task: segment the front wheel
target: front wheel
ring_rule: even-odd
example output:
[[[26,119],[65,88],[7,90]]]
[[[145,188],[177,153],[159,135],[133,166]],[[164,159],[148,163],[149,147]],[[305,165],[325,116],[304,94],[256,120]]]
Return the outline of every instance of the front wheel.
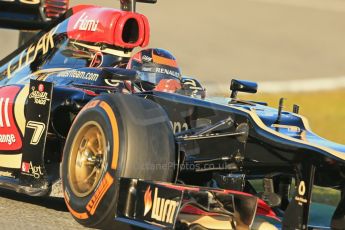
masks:
[[[120,227],[118,223],[114,222],[118,193],[118,182],[120,177],[124,177],[171,182],[174,174],[174,167],[148,167],[151,166],[174,165],[175,159],[175,146],[173,134],[169,121],[163,109],[157,104],[146,99],[130,95],[114,94],[116,95],[104,95],[96,98],[88,103],[78,115],[73,123],[67,138],[64,150],[61,170],[63,183],[64,196],[68,209],[76,220],[84,226],[98,228]]]

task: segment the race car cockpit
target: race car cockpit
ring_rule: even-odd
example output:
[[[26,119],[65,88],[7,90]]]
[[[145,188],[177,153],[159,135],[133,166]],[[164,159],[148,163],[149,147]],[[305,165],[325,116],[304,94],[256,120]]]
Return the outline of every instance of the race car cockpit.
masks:
[[[182,74],[175,57],[167,50],[154,48],[143,50],[135,54],[128,62],[127,69],[137,70],[140,78],[139,86],[143,91],[147,91],[152,90],[165,92],[182,94],[188,96],[196,97],[205,98],[205,90],[198,81],[192,78],[182,76]]]

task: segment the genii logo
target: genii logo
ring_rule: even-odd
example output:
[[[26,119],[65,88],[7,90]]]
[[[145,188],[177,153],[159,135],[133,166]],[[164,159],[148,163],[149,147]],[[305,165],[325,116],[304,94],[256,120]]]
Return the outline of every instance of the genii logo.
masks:
[[[31,91],[29,95],[29,99],[34,99],[34,102],[35,104],[44,105],[42,106],[46,105],[47,101],[51,101],[50,100],[48,97],[48,92],[45,92],[44,89],[44,85],[42,84],[41,83],[38,87],[38,89],[35,88],[35,86],[32,86]]]
[[[22,147],[22,140],[18,128],[15,123],[14,112],[14,101],[16,97],[20,90],[20,87],[16,86],[9,86],[0,88],[0,150],[20,150]]]

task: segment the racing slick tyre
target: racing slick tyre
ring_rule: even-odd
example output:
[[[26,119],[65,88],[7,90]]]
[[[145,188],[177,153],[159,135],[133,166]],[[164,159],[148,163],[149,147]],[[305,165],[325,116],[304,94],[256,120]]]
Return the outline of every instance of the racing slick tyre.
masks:
[[[118,222],[114,222],[118,193],[118,183],[120,177],[136,178],[169,182],[173,181],[174,171],[173,167],[152,167],[152,166],[173,164],[175,160],[175,145],[173,133],[166,113],[158,104],[146,99],[131,95],[116,94],[112,95],[108,94],[97,97],[84,106],[75,119],[68,135],[64,149],[61,170],[65,202],[73,217],[82,225],[94,228],[112,228],[125,229]]]

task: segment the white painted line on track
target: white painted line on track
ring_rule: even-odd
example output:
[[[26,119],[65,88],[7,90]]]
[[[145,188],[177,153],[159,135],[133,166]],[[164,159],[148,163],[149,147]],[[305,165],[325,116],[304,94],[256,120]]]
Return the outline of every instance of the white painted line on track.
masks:
[[[291,92],[308,92],[317,91],[334,90],[338,89],[345,88],[345,76],[338,77],[327,78],[305,79],[292,80],[278,81],[268,81],[258,82],[258,92],[270,93]],[[207,89],[207,93],[211,95],[218,94],[230,94],[229,85],[230,87],[230,81],[228,85],[214,83],[206,84],[205,87]]]
[[[257,2],[273,4],[278,5],[283,5],[295,7],[306,8],[310,9],[326,11],[339,12],[345,12],[345,1],[341,0],[248,0],[251,2]]]
[[[287,81],[267,82],[263,82],[259,83],[259,91],[261,88],[261,91],[266,92],[301,92],[316,91],[329,90],[333,90],[341,88],[345,88],[345,76],[340,76],[342,77],[327,78],[309,79],[291,80]]]

